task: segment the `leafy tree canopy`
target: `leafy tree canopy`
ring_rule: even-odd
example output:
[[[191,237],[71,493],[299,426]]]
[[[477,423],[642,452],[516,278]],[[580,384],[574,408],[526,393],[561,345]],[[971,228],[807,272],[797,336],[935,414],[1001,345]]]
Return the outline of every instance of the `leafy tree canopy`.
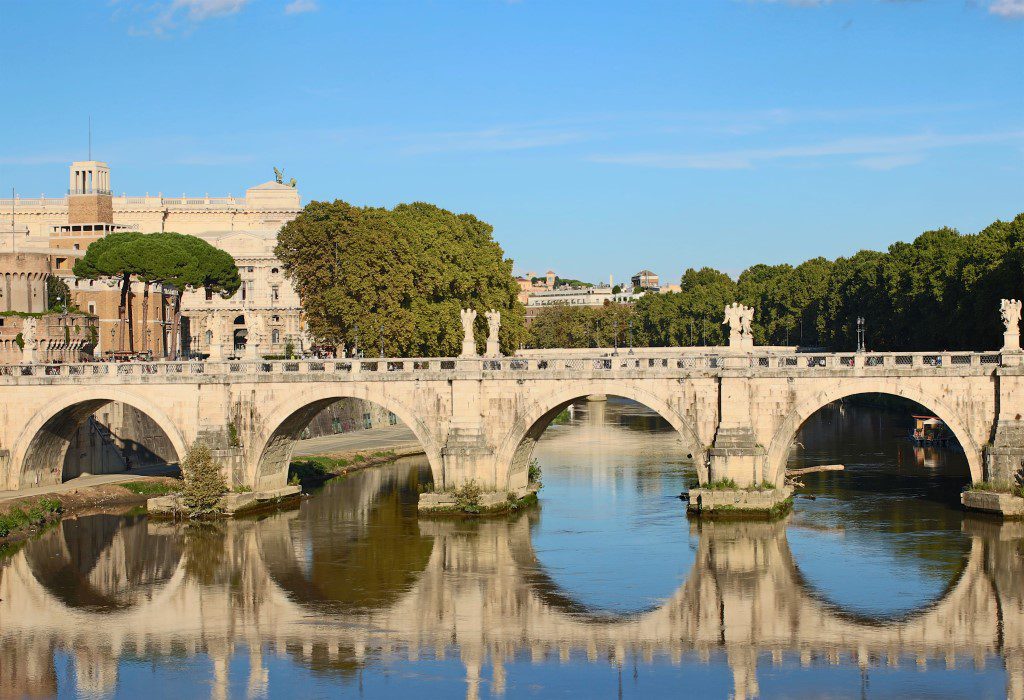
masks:
[[[654,346],[720,344],[726,341],[727,329],[721,324],[724,306],[738,300],[755,308],[753,328],[757,344],[823,346],[839,351],[856,348],[858,316],[865,319],[868,350],[950,349],[993,349],[1001,346],[1002,326],[998,309],[1001,298],[1020,298],[1024,291],[1024,213],[1009,221],[997,221],[976,234],[964,235],[949,227],[923,233],[913,241],[893,243],[886,252],[865,250],[833,261],[818,257],[795,266],[756,264],[743,271],[735,282],[726,274],[710,268],[688,269],[682,277],[680,293],[647,294],[632,307],[636,342]],[[590,311],[577,307],[541,312],[534,324],[544,319],[544,335],[561,339],[565,347],[588,347],[587,339],[579,340],[578,326]],[[555,322],[567,325],[564,333],[551,328]],[[531,343],[542,343],[539,333],[531,332]]]
[[[477,310],[476,333],[478,348],[483,350],[487,334],[486,311],[493,308],[501,312],[500,344],[506,353],[520,346],[524,336],[524,309],[517,299],[519,289],[512,275],[512,264],[492,237],[492,226],[467,213],[458,215],[427,203],[402,204],[392,209],[354,206],[339,200],[332,202],[311,202],[295,220],[286,224],[279,235],[276,253],[300,295],[311,333],[318,341],[354,348],[357,342],[364,352],[376,354],[382,346],[386,356],[454,356],[461,350],[462,332],[459,309],[470,308]]]

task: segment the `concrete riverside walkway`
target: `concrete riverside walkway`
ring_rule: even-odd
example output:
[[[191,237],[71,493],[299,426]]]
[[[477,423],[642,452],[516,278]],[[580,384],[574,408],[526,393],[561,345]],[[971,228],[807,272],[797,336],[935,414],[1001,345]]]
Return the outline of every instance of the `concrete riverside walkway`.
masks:
[[[318,437],[296,441],[292,456],[308,456],[357,452],[369,450],[394,450],[418,447],[419,443],[412,431],[403,425],[396,425]]]
[[[398,425],[326,436],[298,441],[294,450],[294,456],[307,456],[356,452],[371,450],[394,450],[418,447],[418,442],[411,430],[402,425]],[[131,482],[147,476],[175,476],[179,474],[178,465],[160,465],[135,469],[130,472],[121,472],[93,475],[84,475],[57,485],[33,487],[15,491],[0,491],[0,502],[49,494],[67,493],[79,489],[108,484]]]
[[[179,474],[179,467],[175,464],[136,468],[129,472],[120,472],[92,475],[83,475],[57,485],[48,485],[23,489],[15,491],[0,491],[0,502],[49,494],[67,493],[79,489],[108,484],[124,483],[138,480],[140,477],[163,476],[175,476]]]

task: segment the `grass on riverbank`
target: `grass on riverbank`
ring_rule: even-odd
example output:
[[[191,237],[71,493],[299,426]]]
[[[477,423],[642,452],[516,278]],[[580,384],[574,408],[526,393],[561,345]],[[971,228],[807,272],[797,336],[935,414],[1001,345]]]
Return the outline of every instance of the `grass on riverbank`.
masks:
[[[292,461],[289,466],[289,483],[303,486],[316,485],[335,477],[344,474],[349,470],[393,461],[399,457],[391,450],[373,452],[369,454],[359,454],[349,457],[339,458],[327,456],[317,456],[305,457]]]
[[[698,488],[708,490],[734,490],[757,491],[768,491],[775,490],[776,486],[774,483],[766,481],[746,487],[739,487],[737,483],[731,478],[722,478],[708,483],[702,486],[698,485],[691,486],[691,490]]]
[[[0,537],[6,537],[12,532],[17,530],[41,526],[60,514],[63,510],[61,502],[55,498],[42,498],[26,509],[16,507],[11,509],[6,513],[0,515]]]
[[[135,494],[155,497],[167,495],[181,491],[181,485],[172,483],[153,481],[140,481],[138,482],[130,482],[119,484],[124,488]]]
[[[969,486],[969,490],[976,491],[982,491],[1009,494],[1020,497],[1024,497],[1024,485],[1009,486],[986,481],[974,482]]]

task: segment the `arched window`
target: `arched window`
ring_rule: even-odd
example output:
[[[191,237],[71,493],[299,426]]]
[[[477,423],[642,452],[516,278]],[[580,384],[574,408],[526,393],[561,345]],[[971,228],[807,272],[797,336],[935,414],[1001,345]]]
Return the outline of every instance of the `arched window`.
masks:
[[[234,319],[234,325],[244,325],[245,323],[244,315],[240,315]]]
[[[280,332],[277,328],[272,331],[272,343],[277,345],[280,341]]]

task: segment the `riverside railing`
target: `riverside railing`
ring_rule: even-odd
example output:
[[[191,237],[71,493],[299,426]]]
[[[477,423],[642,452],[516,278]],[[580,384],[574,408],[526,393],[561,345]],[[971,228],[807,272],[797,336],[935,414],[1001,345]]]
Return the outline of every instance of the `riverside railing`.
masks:
[[[674,375],[690,372],[730,370],[776,372],[822,373],[841,371],[947,371],[970,373],[989,370],[1001,364],[1002,358],[999,352],[833,353],[680,353],[651,356],[631,355],[627,352],[594,356],[549,356],[478,358],[364,358],[277,360],[165,361],[113,363],[104,362],[82,363],[0,365],[0,377],[64,377],[87,381],[101,377],[172,378],[242,378],[272,375],[366,379],[435,374],[480,373],[486,374],[507,373],[543,376],[558,373],[600,374],[605,372]]]

